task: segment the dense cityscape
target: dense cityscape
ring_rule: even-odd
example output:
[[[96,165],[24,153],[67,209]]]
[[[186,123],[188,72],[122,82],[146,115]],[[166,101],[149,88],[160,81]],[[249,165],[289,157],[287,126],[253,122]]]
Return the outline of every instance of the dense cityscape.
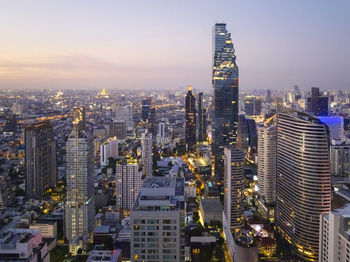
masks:
[[[53,262],[71,261],[102,262],[148,262],[217,261],[228,262],[289,261],[350,262],[350,91],[336,88],[292,85],[286,89],[240,89],[240,50],[235,48],[235,38],[230,35],[235,25],[221,22],[213,22],[211,62],[210,69],[211,88],[184,83],[182,88],[129,89],[95,88],[0,89],[0,261]]]

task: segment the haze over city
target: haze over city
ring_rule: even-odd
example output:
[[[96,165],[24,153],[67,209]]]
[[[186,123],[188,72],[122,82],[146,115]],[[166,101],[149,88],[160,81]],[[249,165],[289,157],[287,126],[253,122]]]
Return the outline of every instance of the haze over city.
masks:
[[[212,42],[212,27],[215,22],[226,22],[231,33],[240,70],[240,89],[290,89],[297,83],[303,90],[317,85],[325,90],[349,89],[350,47],[350,2],[346,0],[334,1],[315,0],[305,1],[219,1],[152,1],[76,1],[72,2],[52,1],[0,1],[1,46],[0,61],[0,89],[77,89],[81,88],[140,89],[146,90],[184,88],[188,83],[200,90],[211,90]]]

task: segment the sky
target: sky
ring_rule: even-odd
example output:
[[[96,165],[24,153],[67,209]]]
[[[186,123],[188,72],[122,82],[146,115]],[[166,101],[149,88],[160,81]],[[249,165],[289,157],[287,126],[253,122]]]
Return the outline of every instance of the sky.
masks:
[[[241,89],[291,89],[296,84],[305,90],[315,85],[323,90],[350,89],[350,0],[344,0],[188,0],[76,0],[72,1],[52,0],[25,1],[0,0],[0,89],[77,89],[82,88],[107,89],[171,89],[184,87],[190,84],[197,90],[211,90],[212,38],[212,29],[215,22],[226,22],[235,46]]]

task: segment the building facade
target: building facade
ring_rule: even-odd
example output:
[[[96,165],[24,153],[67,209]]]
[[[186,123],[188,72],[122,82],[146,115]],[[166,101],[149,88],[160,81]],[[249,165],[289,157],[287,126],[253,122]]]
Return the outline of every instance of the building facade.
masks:
[[[114,119],[112,125],[111,136],[121,140],[126,139],[127,135],[127,126],[125,121],[123,120]]]
[[[227,30],[225,23],[216,23],[214,27],[213,38],[213,60],[212,83],[214,92],[213,137],[212,151],[213,151],[215,167],[215,175],[217,179],[222,180],[224,173],[224,147],[235,144],[237,139],[238,115],[238,67],[236,63],[236,59],[235,50],[232,42],[231,35]]]
[[[81,107],[76,107],[73,112],[73,129],[68,138],[66,146],[67,152],[66,163],[67,194],[65,212],[65,235],[70,242],[76,237],[87,236],[93,229],[95,213],[94,194],[94,170],[93,159],[94,151],[93,138],[85,126],[85,110]]]
[[[225,161],[224,162],[225,173],[224,178],[225,179],[224,186],[224,210],[226,218],[231,227],[232,230],[237,230],[244,225],[244,183],[245,177],[244,170],[245,160],[243,151],[240,150],[233,146],[229,148],[225,147],[224,152]]]
[[[206,119],[207,119],[206,110],[204,107],[204,103],[203,94],[201,91],[198,96],[198,141],[201,142],[205,141],[207,140],[206,129],[206,124],[207,126]]]
[[[277,131],[275,123],[266,123],[258,127],[258,161],[257,165],[258,177],[259,199],[258,202],[259,206],[259,210],[264,214],[266,218],[273,222],[274,218],[274,210],[276,199],[276,190],[277,168]]]
[[[279,105],[277,113],[277,192],[276,224],[278,229],[281,234],[292,246],[300,257],[307,261],[315,261],[318,259],[319,249],[318,241],[319,237],[320,214],[329,213],[331,206],[331,182],[329,158],[329,132],[327,126],[318,119],[308,114],[297,111]]]
[[[348,204],[342,208],[335,210],[325,214],[321,214],[320,219],[320,223],[319,254],[319,262],[350,262],[350,205]]]
[[[185,138],[187,150],[190,151],[196,143],[196,111],[195,98],[192,92],[192,87],[188,85],[188,91],[186,95],[185,102],[185,118],[186,116],[185,122],[186,120],[185,127]]]
[[[104,141],[100,146],[100,163],[102,167],[107,166],[108,164],[108,159],[111,158],[116,158],[118,155],[118,139],[117,141],[116,137],[112,137]]]
[[[141,158],[142,172],[144,176],[152,176],[153,174],[153,166],[152,147],[153,140],[152,138],[152,134],[147,132],[147,129],[146,132],[142,134],[141,143]]]
[[[43,191],[56,185],[57,179],[56,154],[56,143],[54,139],[53,129],[49,121],[35,123],[25,127],[24,135],[25,151],[25,159],[26,181],[25,185],[27,198],[41,198]]]
[[[116,192],[117,200],[116,198],[117,207],[122,210],[131,210],[131,209],[136,198],[142,185],[142,173],[137,163],[127,163],[123,164],[116,164],[116,188],[117,194]]]
[[[184,245],[185,237],[184,233],[185,225],[185,210],[184,179],[172,177],[146,177],[139,194],[131,211],[131,261],[138,262],[148,262],[152,261],[165,262],[177,262],[184,261]]]

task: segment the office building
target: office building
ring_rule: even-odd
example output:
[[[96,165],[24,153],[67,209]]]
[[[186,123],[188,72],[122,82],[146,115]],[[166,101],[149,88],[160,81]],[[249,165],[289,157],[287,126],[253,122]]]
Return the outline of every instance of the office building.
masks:
[[[116,165],[116,198],[117,196],[116,202],[118,208],[124,211],[131,210],[133,204],[137,196],[142,185],[142,173],[139,167],[139,164],[135,162],[136,163],[125,163]]]
[[[41,198],[43,191],[56,185],[57,178],[56,157],[56,143],[54,139],[53,129],[49,121],[34,123],[25,127],[24,135],[25,151],[25,160],[26,180],[25,182],[27,198]]]
[[[235,50],[232,42],[231,35],[227,30],[225,23],[216,23],[214,27],[213,65],[212,78],[212,84],[214,91],[214,103],[213,126],[213,138],[212,149],[214,157],[214,169],[215,175],[218,180],[222,180],[224,173],[223,165],[224,153],[224,147],[226,146],[235,145],[237,138],[238,114],[238,67],[236,63],[236,59]]]
[[[224,194],[224,210],[226,218],[232,230],[237,230],[244,225],[244,181],[245,177],[244,170],[244,162],[245,160],[243,152],[233,146],[229,148],[225,147],[224,152],[224,170],[225,168],[224,175],[224,187],[225,185]]]
[[[195,98],[192,92],[192,87],[188,85],[188,91],[186,95],[185,102],[185,108],[186,116],[185,114],[186,120],[185,126],[186,146],[188,151],[191,151],[193,147],[196,143],[196,113]]]
[[[67,194],[65,212],[65,237],[71,242],[74,238],[77,239],[81,237],[86,236],[93,231],[95,213],[94,194],[94,170],[93,159],[94,151],[93,138],[85,126],[85,111],[83,107],[76,107],[73,112],[73,129],[66,144],[67,155],[66,156],[66,168],[67,190]]]
[[[320,227],[319,250],[319,262],[350,262],[350,205],[348,204],[343,207],[324,214],[320,214]]]
[[[317,116],[327,116],[328,114],[328,96],[321,95],[318,87],[312,87],[311,92],[311,97],[308,98],[307,109],[307,111],[312,113]]]
[[[126,139],[127,135],[127,126],[125,121],[123,120],[114,119],[112,124],[111,135],[112,137],[116,137],[116,138],[121,140]]]
[[[131,130],[134,128],[133,113],[133,109],[131,105],[128,105],[124,106],[116,106],[115,109],[115,119],[118,120],[124,120],[126,124],[127,128],[127,130]]]
[[[142,100],[141,109],[142,119],[145,123],[148,119],[150,114],[151,107],[152,109],[152,97],[148,97]]]
[[[350,174],[350,144],[345,144],[347,143],[340,141],[342,140],[331,140],[330,151],[330,163],[331,175],[337,177],[348,177]]]
[[[100,164],[103,168],[104,167],[108,165],[108,159],[111,158],[116,158],[118,155],[118,139],[117,141],[116,137],[112,137],[104,141],[100,146]]]
[[[329,158],[329,140],[328,136],[329,132],[327,126],[314,116],[281,106],[278,106],[277,117],[277,189],[276,196],[277,200],[276,213],[276,222],[277,228],[282,236],[290,243],[300,257],[307,261],[314,261],[318,260],[319,248],[318,242],[319,236],[320,218],[320,214],[327,213],[330,211],[331,203],[331,182]]]
[[[270,89],[267,89],[266,94],[266,100],[265,98],[266,103],[270,103],[268,104],[272,103],[272,94]]]
[[[328,126],[330,134],[329,133],[330,139],[331,140],[335,140],[344,141],[345,137],[344,132],[344,122],[343,117],[339,116],[321,116],[317,118],[319,119],[319,120]]]
[[[146,177],[131,212],[131,260],[135,262],[141,262],[156,261],[161,262],[169,261],[176,262],[184,261],[184,245],[185,213],[186,207],[184,191],[184,179],[176,177]]]
[[[247,152],[249,148],[256,148],[258,143],[258,136],[257,131],[256,124],[255,120],[245,116],[246,115],[239,115],[238,129],[237,132],[237,148],[238,148],[246,152]]]
[[[207,140],[206,131],[206,111],[204,107],[204,104],[203,93],[199,93],[198,98],[198,141],[201,142],[202,142]]]
[[[276,199],[276,193],[277,165],[276,161],[277,155],[277,132],[275,123],[267,121],[262,125],[258,126],[258,162],[257,164],[258,178],[259,198],[258,203],[259,209],[264,215],[268,219],[272,222],[274,221],[274,210]]]
[[[251,96],[246,96],[244,104],[245,114],[248,115],[253,116],[262,114],[261,113],[261,99],[257,97]]]
[[[152,146],[153,141],[152,136],[152,134],[147,132],[147,130],[142,134],[141,143],[141,158],[142,172],[144,176],[152,176],[153,174],[153,165]]]
[[[36,229],[26,229],[12,228],[4,231],[0,236],[0,261],[5,261],[9,262],[18,261],[43,262],[50,262],[50,255],[47,248],[47,244],[42,241],[40,230]]]

